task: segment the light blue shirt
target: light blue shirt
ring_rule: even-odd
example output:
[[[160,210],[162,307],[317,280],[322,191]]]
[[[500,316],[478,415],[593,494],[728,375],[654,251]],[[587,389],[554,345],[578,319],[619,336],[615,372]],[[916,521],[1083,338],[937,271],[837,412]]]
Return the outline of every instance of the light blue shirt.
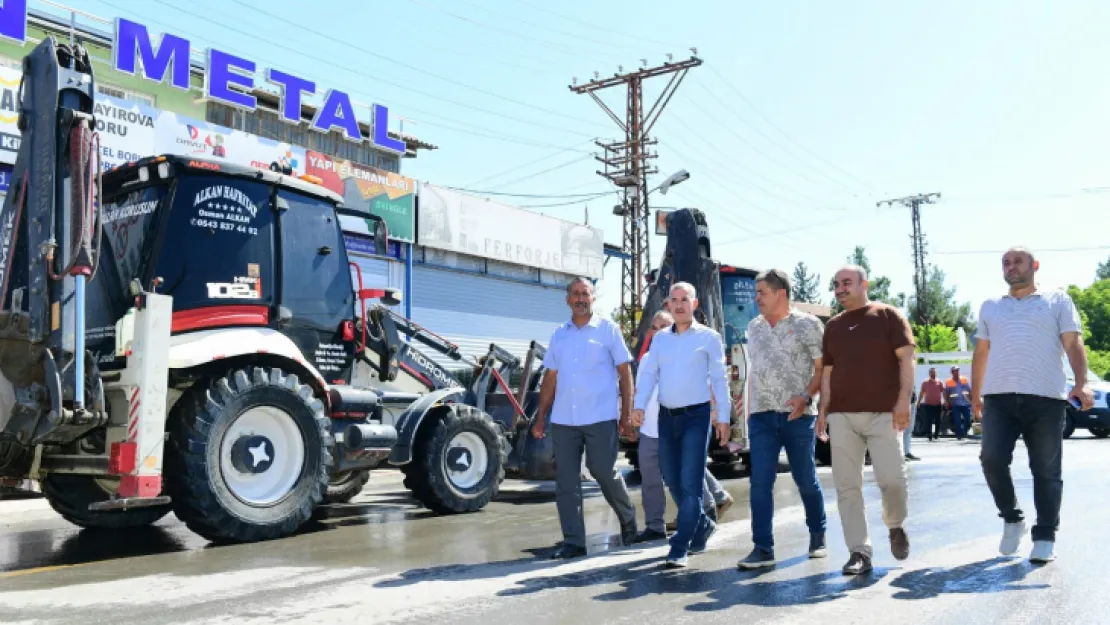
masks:
[[[716,400],[717,422],[730,423],[731,404],[726,373],[726,362],[721,335],[710,328],[696,322],[682,334],[677,333],[674,326],[669,330],[654,334],[649,352],[654,357],[642,359],[637,376],[637,388],[634,408],[644,410],[657,386],[660,407],[677,408],[709,402],[711,397]]]
[[[587,324],[579,329],[571,320],[556,329],[551,338],[543,363],[546,368],[557,372],[555,395],[550,417],[553,424],[568,426],[584,426],[617,419],[620,411],[617,367],[633,360],[618,326],[611,321],[594,315]]]

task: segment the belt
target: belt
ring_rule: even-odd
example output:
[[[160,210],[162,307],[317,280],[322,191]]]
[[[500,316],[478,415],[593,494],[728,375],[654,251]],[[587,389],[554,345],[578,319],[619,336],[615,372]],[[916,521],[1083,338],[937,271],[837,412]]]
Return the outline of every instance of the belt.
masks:
[[[703,409],[711,409],[711,402],[704,402],[698,404],[675,408],[671,408],[660,406],[660,414],[668,416],[677,416],[689,413]]]

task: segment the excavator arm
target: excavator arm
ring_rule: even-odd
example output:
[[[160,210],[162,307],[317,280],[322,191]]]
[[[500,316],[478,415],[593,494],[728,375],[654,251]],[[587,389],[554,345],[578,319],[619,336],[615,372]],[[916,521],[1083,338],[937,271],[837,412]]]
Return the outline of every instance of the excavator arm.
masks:
[[[93,117],[95,86],[88,52],[79,44],[67,45],[49,36],[23,59],[23,77],[19,91],[19,127],[23,136],[12,176],[13,183],[0,212],[0,465],[4,461],[5,442],[9,450],[47,443],[67,444],[108,420],[96,361],[85,351],[85,288],[96,272],[101,227],[99,142]]]

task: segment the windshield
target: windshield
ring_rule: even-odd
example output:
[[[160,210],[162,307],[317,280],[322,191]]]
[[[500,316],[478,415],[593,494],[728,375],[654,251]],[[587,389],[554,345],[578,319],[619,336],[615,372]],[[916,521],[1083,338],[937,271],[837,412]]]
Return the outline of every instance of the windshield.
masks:
[[[755,303],[756,287],[754,278],[736,274],[721,274],[720,279],[725,328],[726,349],[731,346],[741,342],[746,343],[746,330],[749,322],[759,314]]]

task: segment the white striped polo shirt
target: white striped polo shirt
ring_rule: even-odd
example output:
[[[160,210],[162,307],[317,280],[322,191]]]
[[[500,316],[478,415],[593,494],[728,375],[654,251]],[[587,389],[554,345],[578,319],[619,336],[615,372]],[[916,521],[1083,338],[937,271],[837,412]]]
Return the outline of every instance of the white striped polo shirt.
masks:
[[[1042,291],[1037,291],[1020,299],[1007,295],[985,301],[981,306],[978,323],[978,338],[988,340],[990,348],[981,394],[1022,393],[1066,400],[1066,377],[1064,367],[1065,354],[1061,337],[1063,333],[1082,331],[1080,314],[1069,295],[1063,290]]]

